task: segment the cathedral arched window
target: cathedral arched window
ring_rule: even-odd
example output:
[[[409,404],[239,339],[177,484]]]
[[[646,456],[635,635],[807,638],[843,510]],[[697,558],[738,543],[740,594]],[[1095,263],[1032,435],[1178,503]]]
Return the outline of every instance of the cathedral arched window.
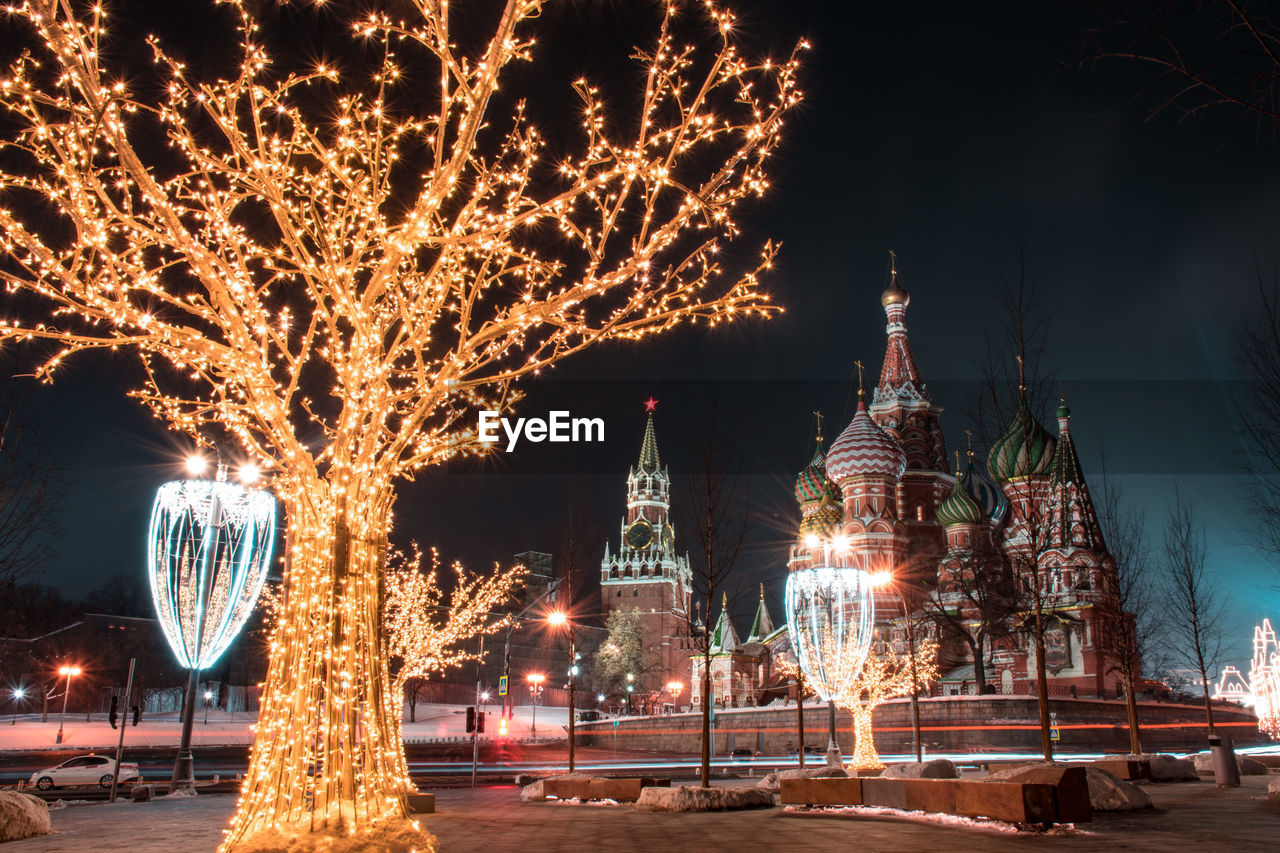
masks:
[[[922,504],[917,504],[916,511],[917,521],[924,521],[925,519],[924,508]]]
[[[637,588],[633,588],[633,597],[638,597],[639,590],[638,586]]]

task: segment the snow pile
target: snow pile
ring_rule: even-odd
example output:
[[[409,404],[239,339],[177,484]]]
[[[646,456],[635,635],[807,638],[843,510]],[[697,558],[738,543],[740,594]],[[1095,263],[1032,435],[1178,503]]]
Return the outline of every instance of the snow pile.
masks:
[[[1075,828],[1073,824],[1059,824],[1047,829],[1020,826],[1012,823],[984,818],[973,818],[941,813],[902,810],[888,807],[874,806],[823,806],[817,807],[787,806],[784,812],[794,814],[809,814],[862,817],[891,817],[919,823],[945,826],[952,828],[977,830],[1014,835],[1026,835],[1083,836],[1091,834]]]
[[[773,793],[765,789],[750,787],[727,788],[719,787],[704,788],[696,786],[679,786],[670,788],[648,787],[643,789],[636,805],[639,811],[670,812],[694,812],[765,808],[771,808],[775,805]]]
[[[563,805],[586,806],[616,806],[620,805],[619,801],[610,799],[592,800],[582,800],[578,798],[571,798],[560,800],[552,800],[553,804]]]
[[[47,803],[48,810],[59,810],[64,809],[70,806],[87,805],[92,801],[82,799],[72,800],[67,800],[59,799],[51,803]]]
[[[1154,807],[1150,796],[1140,788],[1119,778],[1113,774],[1090,764],[1084,765],[1092,810],[1097,811],[1135,811]],[[1031,783],[1051,781],[1045,771],[1067,766],[1061,763],[1041,763],[1004,769],[989,774],[989,780]]]
[[[313,853],[322,849],[326,853],[438,853],[439,846],[436,838],[413,820],[397,819],[353,835],[329,835],[301,830],[293,834],[274,829],[252,835],[235,845],[236,853]]]
[[[1236,754],[1236,760],[1240,775],[1266,775],[1268,771],[1267,767],[1259,761],[1246,755]],[[1199,753],[1187,757],[1194,762],[1195,770],[1200,774],[1212,775],[1214,771],[1212,753]]]
[[[756,784],[756,788],[768,790],[773,793],[779,793],[781,780],[786,779],[819,778],[847,778],[849,774],[841,768],[823,765],[816,767],[796,768],[779,772],[769,773]]]
[[[954,763],[945,759],[933,759],[922,763],[910,762],[890,765],[881,773],[881,778],[932,779],[952,779],[959,778],[959,774]]]
[[[12,841],[52,833],[49,810],[45,802],[35,796],[15,791],[0,790],[0,842]]]
[[[1188,759],[1166,754],[1142,754],[1122,756],[1121,760],[1134,760],[1148,761],[1150,768],[1151,780],[1157,782],[1173,782],[1200,781],[1194,762]]]

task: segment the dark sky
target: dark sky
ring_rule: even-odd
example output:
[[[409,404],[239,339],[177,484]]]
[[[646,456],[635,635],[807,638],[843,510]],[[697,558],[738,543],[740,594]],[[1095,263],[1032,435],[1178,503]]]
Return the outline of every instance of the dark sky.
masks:
[[[907,322],[920,369],[941,406],[949,447],[961,447],[1001,283],[1018,277],[1020,253],[1042,308],[1056,312],[1050,357],[1075,416],[1072,425],[1087,471],[1096,471],[1098,443],[1106,447],[1109,468],[1147,510],[1149,534],[1158,541],[1165,503],[1176,481],[1192,495],[1208,526],[1211,562],[1232,596],[1229,633],[1233,658],[1245,658],[1254,621],[1280,615],[1276,570],[1252,549],[1246,494],[1248,457],[1230,406],[1235,330],[1253,303],[1256,268],[1275,269],[1280,208],[1280,143],[1231,126],[1226,113],[1179,124],[1172,113],[1147,121],[1149,102],[1133,99],[1149,72],[1121,62],[1081,69],[1080,34],[1109,20],[1092,6],[1060,2],[858,4],[757,0],[743,6],[739,22],[752,38],[784,49],[800,34],[814,43],[805,74],[806,104],[790,125],[773,173],[775,190],[745,216],[749,233],[782,240],[782,257],[768,285],[788,311],[776,321],[714,332],[683,332],[639,345],[612,345],[528,387],[524,415],[559,407],[607,420],[605,445],[531,448],[485,468],[429,472],[403,491],[395,529],[477,569],[527,548],[549,550],[561,501],[573,494],[612,540],[623,508],[625,471],[638,454],[645,397],[657,397],[659,449],[677,472],[714,412],[717,439],[740,454],[757,519],[742,577],[767,582],[777,619],[795,473],[808,458],[813,408],[826,412],[831,437],[849,420],[854,359],[878,371],[885,343],[880,302],[889,248],[895,250],[912,300]],[[89,357],[69,366],[53,389],[38,392],[35,408],[71,481],[62,535],[44,577],[74,594],[117,572],[141,572],[141,549],[151,491],[175,472],[177,441],[123,396],[131,363]],[[575,64],[563,51],[580,43],[584,63],[636,22],[628,4],[578,1],[544,16],[559,31],[541,45],[555,68]]]

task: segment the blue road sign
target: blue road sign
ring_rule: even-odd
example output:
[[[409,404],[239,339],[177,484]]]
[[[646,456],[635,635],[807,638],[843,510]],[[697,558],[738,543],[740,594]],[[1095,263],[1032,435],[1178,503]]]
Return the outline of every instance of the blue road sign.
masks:
[[[508,675],[501,675],[499,681],[499,685],[498,692],[500,696],[506,696],[508,693]]]

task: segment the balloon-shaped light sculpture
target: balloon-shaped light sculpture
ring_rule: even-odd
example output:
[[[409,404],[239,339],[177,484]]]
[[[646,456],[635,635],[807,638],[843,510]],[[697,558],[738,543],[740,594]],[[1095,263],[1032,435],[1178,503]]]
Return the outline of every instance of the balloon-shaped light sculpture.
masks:
[[[807,681],[824,701],[829,701],[845,693],[852,679],[856,678],[870,650],[873,626],[873,587],[869,574],[860,569],[823,565],[799,569],[789,574],[786,586],[786,615],[794,649]]]
[[[200,671],[212,665],[228,647],[252,611],[268,573],[275,535],[276,502],[268,492],[225,481],[225,468],[220,465],[216,480],[196,479],[172,481],[162,485],[156,495],[149,528],[147,554],[152,595],[158,617],[166,637],[180,663],[190,670],[179,751],[170,790],[194,790],[193,764],[190,749],[195,693]]]

